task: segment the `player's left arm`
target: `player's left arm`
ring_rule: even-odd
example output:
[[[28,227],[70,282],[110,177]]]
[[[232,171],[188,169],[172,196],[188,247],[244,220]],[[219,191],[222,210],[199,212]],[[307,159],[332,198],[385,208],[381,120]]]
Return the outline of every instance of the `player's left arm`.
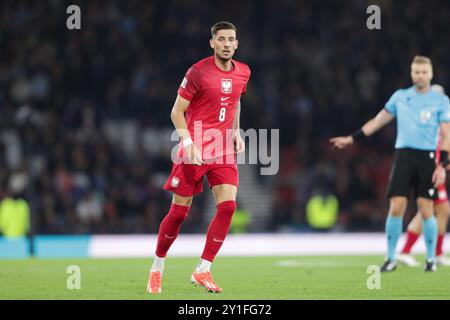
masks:
[[[235,151],[236,153],[240,153],[245,151],[245,143],[240,134],[240,117],[241,105],[240,98],[239,100],[236,107],[235,115],[233,121],[233,136]]]

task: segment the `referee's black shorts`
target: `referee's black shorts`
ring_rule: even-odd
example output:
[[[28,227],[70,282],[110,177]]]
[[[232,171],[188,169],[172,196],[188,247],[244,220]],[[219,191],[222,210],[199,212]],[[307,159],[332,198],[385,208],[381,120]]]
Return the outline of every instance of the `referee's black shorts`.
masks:
[[[397,149],[395,153],[394,162],[390,174],[387,195],[389,198],[395,196],[404,196],[409,198],[412,191],[414,198],[422,197],[433,200],[437,198],[437,191],[432,182],[433,173],[436,167],[435,158],[435,151],[427,151],[405,148],[401,149]]]

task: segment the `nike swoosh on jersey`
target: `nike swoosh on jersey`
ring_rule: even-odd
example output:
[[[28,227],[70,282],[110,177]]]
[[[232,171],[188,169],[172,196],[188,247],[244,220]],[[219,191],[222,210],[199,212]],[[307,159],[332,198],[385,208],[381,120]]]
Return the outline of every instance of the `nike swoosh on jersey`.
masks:
[[[221,97],[221,101],[225,101],[231,97]]]

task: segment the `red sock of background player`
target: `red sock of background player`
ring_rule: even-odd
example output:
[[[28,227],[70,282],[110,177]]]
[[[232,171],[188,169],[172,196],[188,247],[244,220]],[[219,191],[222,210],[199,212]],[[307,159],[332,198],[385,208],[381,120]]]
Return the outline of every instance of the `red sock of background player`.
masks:
[[[407,237],[405,245],[402,251],[402,254],[409,254],[413,246],[417,240],[420,235],[420,234],[415,233],[410,231],[407,231]]]
[[[206,242],[202,256],[199,264],[196,269],[197,272],[209,272],[211,264],[221,247],[225,239],[229,229],[231,223],[232,217],[236,209],[236,201],[224,201],[217,205],[217,212],[208,229],[206,238]]]
[[[159,230],[156,250],[154,262],[151,270],[163,272],[164,266],[164,259],[166,256],[169,249],[175,240],[179,233],[182,222],[184,221],[188,214],[190,207],[176,204],[172,204],[168,213],[161,223]]]
[[[442,255],[443,251],[442,249],[443,245],[443,242],[445,234],[439,234],[437,239],[436,252],[436,256],[438,256]]]

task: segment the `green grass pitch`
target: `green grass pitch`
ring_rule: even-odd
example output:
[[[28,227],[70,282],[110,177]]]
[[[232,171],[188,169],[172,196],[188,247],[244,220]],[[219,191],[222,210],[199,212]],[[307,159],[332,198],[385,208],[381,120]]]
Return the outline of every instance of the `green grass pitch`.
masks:
[[[367,281],[370,276],[367,272],[368,265],[379,265],[384,259],[380,256],[306,256],[302,257],[217,257],[212,272],[216,281],[225,291],[220,294],[212,294],[190,284],[190,275],[199,259],[193,258],[167,258],[163,282],[163,293],[155,297],[145,293],[151,259],[82,259],[52,260],[29,259],[25,260],[0,260],[0,299],[128,299],[213,300],[217,299],[238,300],[245,299],[256,300],[339,299],[450,299],[450,268],[438,267],[438,273],[425,273],[422,268],[409,268],[401,265],[394,273],[381,274],[380,289],[368,290]],[[78,265],[81,271],[81,288],[77,290],[68,290],[66,284],[69,276],[66,272],[69,265]]]

